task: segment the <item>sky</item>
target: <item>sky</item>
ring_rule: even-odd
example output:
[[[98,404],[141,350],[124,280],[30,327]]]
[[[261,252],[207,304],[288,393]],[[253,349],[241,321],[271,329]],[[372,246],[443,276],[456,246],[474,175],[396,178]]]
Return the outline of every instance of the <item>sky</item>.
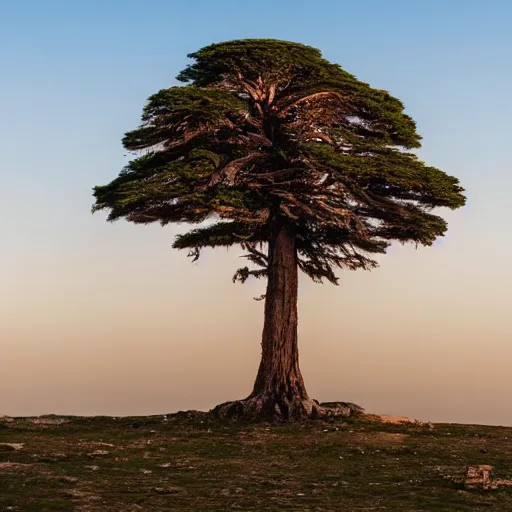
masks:
[[[246,2],[232,1],[104,0],[100,3],[81,0],[23,0],[0,2],[0,414],[145,415],[188,409],[206,410],[221,402],[249,395],[259,362],[264,303],[251,300],[263,292],[263,283],[232,284],[231,278],[239,263],[240,249],[206,251],[196,264],[171,247],[174,236],[188,227],[107,223],[104,213],[91,214],[93,186],[110,182],[128,161],[120,142],[124,133],[137,127],[147,96],[176,83],[174,76],[190,62],[185,55],[213,42],[243,38],[277,38],[312,45],[360,79],[401,98],[423,137],[420,158],[460,178],[469,199],[465,209],[442,213],[449,222],[449,233],[430,249],[393,245],[376,271],[340,272],[340,286],[315,284],[301,277],[299,299],[299,345],[302,370],[310,396],[322,401],[352,401],[372,412],[436,421],[512,425],[512,410],[508,394],[512,386],[512,273],[510,144],[512,139],[512,31],[512,2],[496,0],[362,1],[328,0],[318,3],[300,0]]]

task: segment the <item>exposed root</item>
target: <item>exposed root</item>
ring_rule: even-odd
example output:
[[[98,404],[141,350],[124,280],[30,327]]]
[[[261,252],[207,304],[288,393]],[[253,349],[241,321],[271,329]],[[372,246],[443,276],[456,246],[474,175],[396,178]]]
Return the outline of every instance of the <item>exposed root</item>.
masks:
[[[346,418],[355,414],[360,414],[365,410],[354,404],[343,402],[332,402],[320,404],[318,401],[307,398],[296,397],[292,399],[261,396],[251,396],[245,399],[223,403],[215,407],[211,412],[215,416],[222,419],[253,421],[297,421],[321,419],[336,417]]]

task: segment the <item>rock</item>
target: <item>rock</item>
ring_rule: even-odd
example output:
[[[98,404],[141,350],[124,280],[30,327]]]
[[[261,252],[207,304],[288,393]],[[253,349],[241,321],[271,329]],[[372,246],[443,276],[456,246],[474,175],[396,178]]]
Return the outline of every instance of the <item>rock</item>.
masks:
[[[464,481],[464,487],[467,489],[478,489],[480,488],[486,490],[496,488],[496,484],[491,481],[491,474],[493,470],[493,466],[487,465],[480,465],[476,466],[469,466],[466,470]]]
[[[348,402],[324,402],[319,404],[325,411],[327,416],[340,417],[349,417],[355,415],[360,415],[364,413],[364,409],[358,405]]]
[[[494,481],[494,485],[495,483],[496,487],[503,486],[508,486],[508,487],[512,486],[512,480],[502,479],[498,479]]]
[[[19,451],[23,449],[24,445],[24,443],[6,443],[2,442],[1,444],[0,442],[0,450],[3,448],[14,451]]]
[[[512,480],[504,479],[496,479],[494,480],[490,477],[492,476],[493,466],[487,465],[479,465],[477,466],[469,466],[466,471],[464,482],[464,488],[467,490],[473,490],[477,489],[486,490],[495,490],[501,487],[512,487]]]
[[[22,463],[8,462],[0,462],[0,471],[5,470],[19,470],[28,468],[34,466],[31,464]]]
[[[95,450],[95,451],[88,454],[89,457],[104,456],[109,454],[109,451],[105,450]]]

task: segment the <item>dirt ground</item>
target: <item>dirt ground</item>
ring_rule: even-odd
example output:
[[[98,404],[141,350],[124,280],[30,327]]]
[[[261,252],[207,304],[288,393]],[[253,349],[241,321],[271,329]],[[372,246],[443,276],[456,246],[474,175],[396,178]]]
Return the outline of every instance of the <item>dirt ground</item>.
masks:
[[[467,466],[480,464],[493,465],[496,478],[512,478],[512,428],[412,423],[405,418],[389,419],[372,416],[360,417],[347,421],[337,420],[290,425],[220,423],[203,413],[192,412],[139,418],[83,417],[0,418],[0,511],[114,511],[272,511],[287,510],[325,512],[334,511],[512,511],[512,488],[465,491],[461,479]]]

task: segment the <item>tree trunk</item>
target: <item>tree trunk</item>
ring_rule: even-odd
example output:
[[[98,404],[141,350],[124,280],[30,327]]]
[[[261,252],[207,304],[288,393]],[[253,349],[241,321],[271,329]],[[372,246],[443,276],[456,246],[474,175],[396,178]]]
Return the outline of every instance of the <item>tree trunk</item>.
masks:
[[[252,393],[246,399],[220,404],[212,410],[213,414],[222,418],[237,418],[247,420],[299,420],[308,418],[337,417],[346,417],[364,412],[362,408],[352,403],[336,402],[321,404],[308,397],[299,366],[297,335],[298,319],[297,311],[298,291],[298,259],[294,227],[282,219],[276,217],[269,242],[268,259],[268,276],[265,307],[265,317],[262,338],[262,357]]]
[[[241,416],[264,419],[298,419],[317,416],[320,409],[317,402],[308,397],[299,367],[297,335],[298,264],[294,228],[278,217],[274,223],[268,249],[268,277],[265,304],[265,315],[262,339],[262,356],[256,380],[251,394],[246,400],[220,405],[217,409],[224,407],[224,412],[220,415],[231,416]]]
[[[309,399],[299,366],[298,341],[297,337],[298,319],[297,307],[298,297],[298,265],[294,231],[292,226],[277,220],[270,239],[268,257],[268,277],[265,304],[265,314],[262,338],[262,357],[253,390],[249,398],[260,402],[262,411],[265,416],[277,416],[286,419],[300,418],[314,414],[314,402]]]

